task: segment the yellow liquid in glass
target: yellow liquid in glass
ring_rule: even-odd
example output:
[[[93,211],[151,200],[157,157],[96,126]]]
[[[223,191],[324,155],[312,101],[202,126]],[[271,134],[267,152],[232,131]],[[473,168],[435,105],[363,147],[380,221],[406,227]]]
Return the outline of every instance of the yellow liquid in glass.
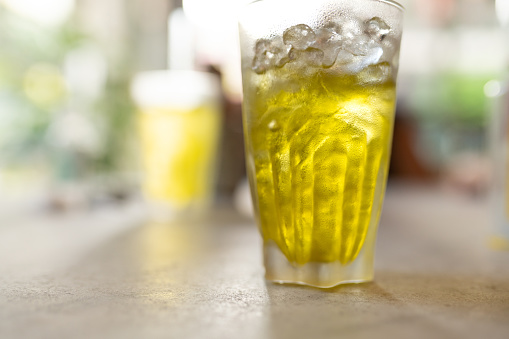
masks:
[[[356,75],[339,75],[322,68],[311,74],[291,72],[283,68],[258,75],[248,71],[244,83],[246,96],[244,100],[246,138],[251,185],[256,188],[253,193],[264,243],[274,242],[291,263],[301,265],[312,262],[328,263],[338,261],[344,265],[353,262],[363,247],[370,225],[377,225],[381,203],[376,203],[377,210],[373,211],[374,199],[382,199],[388,166],[395,101],[395,85],[392,79],[383,83],[369,80],[370,74],[376,74],[379,66],[374,65]]]
[[[139,116],[139,124],[145,173],[144,192],[147,198],[152,201],[164,202],[177,209],[185,208],[192,204],[206,203],[211,193],[212,187],[219,132],[220,116],[217,106],[209,104],[190,109],[166,108],[145,108]]]

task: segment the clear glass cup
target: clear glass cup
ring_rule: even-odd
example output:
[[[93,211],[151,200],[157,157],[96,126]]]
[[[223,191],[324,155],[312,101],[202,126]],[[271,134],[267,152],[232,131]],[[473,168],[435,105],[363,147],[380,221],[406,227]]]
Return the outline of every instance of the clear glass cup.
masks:
[[[149,205],[152,218],[159,221],[166,221],[178,219],[195,219],[205,214],[210,206],[213,195],[213,186],[215,177],[221,121],[220,84],[216,75],[208,73],[193,71],[151,71],[138,74],[133,80],[131,88],[132,97],[139,108],[138,127],[141,144],[141,154],[144,170],[143,185],[143,194]]]
[[[403,7],[391,0],[263,0],[250,3],[239,16],[244,99],[243,110],[248,175],[258,224],[263,238],[266,278],[275,282],[304,284],[320,287],[331,287],[339,284],[372,281],[375,240],[387,177],[396,98],[396,81],[402,26]]]

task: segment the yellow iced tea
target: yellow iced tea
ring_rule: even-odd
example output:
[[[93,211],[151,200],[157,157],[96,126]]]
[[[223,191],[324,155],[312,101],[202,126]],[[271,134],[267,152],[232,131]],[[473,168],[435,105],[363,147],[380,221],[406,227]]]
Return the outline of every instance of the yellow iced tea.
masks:
[[[387,62],[369,66],[356,74],[347,74],[324,68],[317,68],[305,71],[292,70],[288,65],[258,74],[249,69],[244,70],[244,100],[246,143],[253,198],[265,244],[274,243],[293,265],[302,265],[313,262],[324,263],[337,262],[346,265],[354,261],[363,247],[369,228],[377,225],[387,172],[395,102],[395,85],[391,77],[385,76],[390,67]]]
[[[209,198],[214,175],[214,167],[217,150],[218,135],[220,130],[220,115],[216,106],[212,104],[205,104],[192,108],[164,107],[144,108],[139,117],[139,124],[145,173],[144,192],[148,200],[165,203],[177,210],[181,210],[191,206],[206,204]]]

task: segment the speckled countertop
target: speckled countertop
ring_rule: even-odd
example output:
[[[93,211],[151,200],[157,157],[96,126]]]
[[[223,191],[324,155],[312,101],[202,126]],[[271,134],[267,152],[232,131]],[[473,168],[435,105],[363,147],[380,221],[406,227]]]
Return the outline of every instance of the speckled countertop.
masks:
[[[339,338],[509,338],[509,252],[491,251],[487,245],[491,226],[487,201],[467,198],[436,187],[422,187],[390,184],[378,237],[375,282],[361,285],[347,285],[328,290],[271,284],[264,281],[261,260],[261,245],[254,223],[225,208],[218,209],[208,221],[202,224],[157,225],[145,222],[143,210],[137,205],[56,216],[38,216],[0,219],[0,338]]]

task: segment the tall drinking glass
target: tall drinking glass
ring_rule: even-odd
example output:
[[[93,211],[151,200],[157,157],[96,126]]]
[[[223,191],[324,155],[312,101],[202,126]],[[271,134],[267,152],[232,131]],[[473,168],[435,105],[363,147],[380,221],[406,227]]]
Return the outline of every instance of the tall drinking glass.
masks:
[[[180,219],[194,219],[203,215],[207,212],[212,199],[221,122],[220,99],[219,91],[220,83],[216,76],[208,73],[191,71],[151,71],[139,73],[134,79],[131,90],[133,99],[139,108],[138,126],[141,145],[141,152],[144,168],[143,192],[150,208],[151,217],[158,221],[168,221]]]
[[[320,287],[331,287],[339,284],[372,281],[375,240],[387,177],[396,98],[396,81],[402,26],[403,7],[392,0],[262,0],[250,3],[239,17],[244,98],[243,112],[248,172],[257,221],[263,238],[266,278],[271,281],[305,284]]]

